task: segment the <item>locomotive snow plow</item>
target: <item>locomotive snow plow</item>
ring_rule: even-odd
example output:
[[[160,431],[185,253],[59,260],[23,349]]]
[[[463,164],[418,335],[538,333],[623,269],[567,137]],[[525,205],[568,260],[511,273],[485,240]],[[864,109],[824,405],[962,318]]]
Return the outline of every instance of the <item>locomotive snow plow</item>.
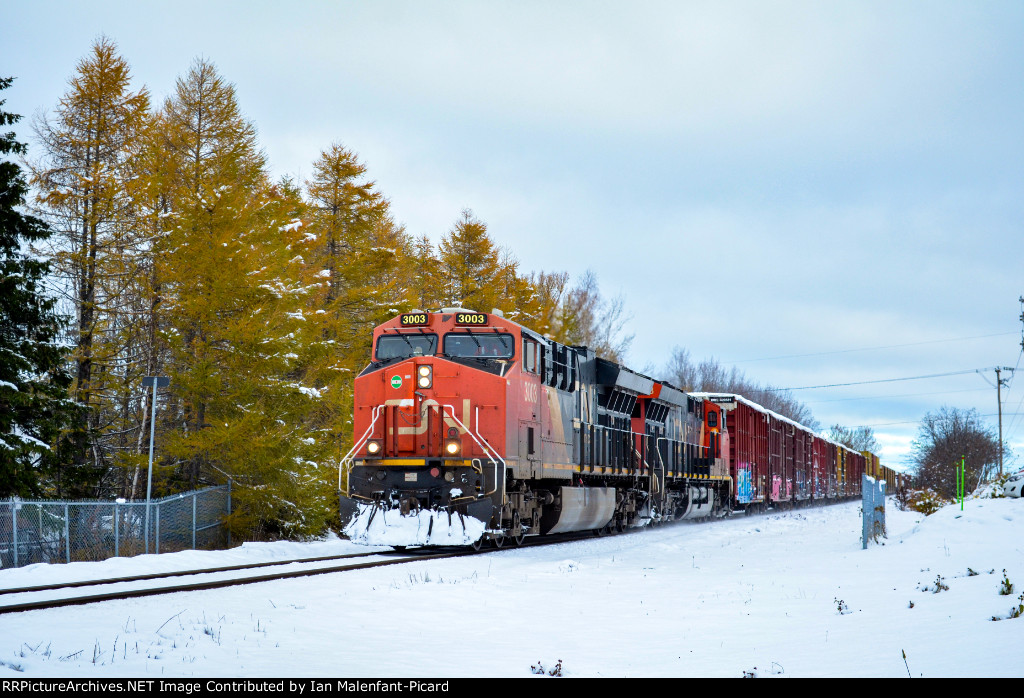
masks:
[[[400,502],[388,501],[360,502],[342,495],[340,501],[342,533],[354,542],[367,545],[414,546],[456,546],[474,545],[484,537],[487,525],[492,516],[493,506],[490,498],[474,501],[458,507],[419,508],[414,501],[407,499]]]

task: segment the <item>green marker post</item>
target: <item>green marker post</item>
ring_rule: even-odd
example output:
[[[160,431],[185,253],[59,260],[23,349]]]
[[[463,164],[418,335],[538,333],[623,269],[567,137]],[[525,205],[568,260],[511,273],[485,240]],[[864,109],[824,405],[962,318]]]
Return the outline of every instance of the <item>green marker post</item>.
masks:
[[[963,511],[963,507],[965,484],[965,460],[962,454],[961,460],[961,464],[954,469],[956,469],[957,485],[957,494],[961,507],[961,511]]]

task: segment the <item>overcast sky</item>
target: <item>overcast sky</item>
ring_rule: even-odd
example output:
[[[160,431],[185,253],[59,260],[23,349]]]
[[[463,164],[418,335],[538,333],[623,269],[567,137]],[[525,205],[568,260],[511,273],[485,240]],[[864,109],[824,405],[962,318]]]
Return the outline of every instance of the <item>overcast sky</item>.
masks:
[[[1024,128],[1024,2],[480,2],[176,2],[9,2],[0,13],[0,75],[16,77],[4,109],[27,116],[54,108],[78,62],[102,33],[111,38],[158,103],[198,56],[211,60],[236,88],[242,110],[256,125],[274,173],[305,179],[320,151],[337,141],[356,151],[408,230],[438,240],[466,207],[487,224],[493,239],[513,252],[525,270],[595,271],[606,296],[623,295],[635,338],[626,363],[658,374],[675,346],[740,367],[753,380],[793,388],[960,372],[956,376],[796,391],[822,424],[873,425],[888,463],[900,466],[924,414],[944,405],[975,409],[996,427],[995,366],[1019,366],[1024,286]],[[1024,456],[1024,375],[1003,391],[1004,435]],[[18,135],[32,144],[26,117]]]

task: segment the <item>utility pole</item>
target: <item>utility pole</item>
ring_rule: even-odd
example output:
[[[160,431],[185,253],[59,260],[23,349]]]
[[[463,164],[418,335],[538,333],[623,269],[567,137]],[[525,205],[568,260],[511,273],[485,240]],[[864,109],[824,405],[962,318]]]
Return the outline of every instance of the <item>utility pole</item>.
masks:
[[[1022,311],[1020,317],[1022,324],[1024,324],[1024,296],[1019,297],[1019,301],[1022,307]],[[1022,338],[1021,345],[1023,351],[1024,349],[1024,329],[1022,329]]]
[[[996,367],[995,369],[997,380],[997,395],[998,409],[999,431],[999,476],[1001,477],[1003,473],[1003,441],[1002,422],[1001,399],[1001,388],[1008,379],[1000,379],[1001,371],[1008,371],[1013,373],[1015,369],[1007,367]]]

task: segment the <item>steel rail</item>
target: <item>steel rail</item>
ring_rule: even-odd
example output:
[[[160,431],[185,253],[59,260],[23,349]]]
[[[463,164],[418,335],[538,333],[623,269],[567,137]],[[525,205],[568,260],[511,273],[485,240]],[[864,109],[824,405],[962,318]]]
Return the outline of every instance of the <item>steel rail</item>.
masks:
[[[80,580],[17,588],[0,588],[0,596],[9,594],[38,592],[66,588],[71,588],[137,581],[144,581],[154,579],[216,573],[276,566],[297,563],[310,563],[387,554],[392,551],[379,551],[307,558],[303,558],[198,569],[188,569],[131,576],[91,580]]]
[[[118,600],[180,592],[206,590],[300,577],[372,568],[419,561],[459,557],[477,553],[471,549],[451,552],[405,557],[398,559],[334,566],[250,576],[144,589],[133,589],[83,596],[0,605],[0,616],[2,614],[86,604],[105,601]]]
[[[594,536],[605,536],[605,531],[589,530],[549,536],[530,537],[521,545],[504,546],[478,550],[466,548],[453,551],[409,556],[396,559],[284,572],[145,589],[131,589],[84,596],[0,605],[0,615],[11,613],[134,598],[172,593],[213,589],[277,580],[403,564],[419,561],[453,558],[471,555],[513,551],[526,547],[574,542]],[[172,573],[156,573],[157,577],[184,576],[190,574],[213,573],[242,569],[295,563],[300,564],[333,559],[385,555],[390,551],[372,553],[360,553],[247,565]],[[654,525],[631,527],[614,535],[630,535],[672,524],[691,525],[716,521],[726,518],[710,516],[706,520],[660,522]],[[47,585],[26,590],[39,591],[74,586],[113,584],[150,578],[154,575],[140,576],[90,582],[86,584],[78,583]],[[855,499],[843,497],[818,503],[809,500],[805,506],[825,506]],[[759,512],[742,512],[747,515],[768,515],[771,509]],[[6,594],[19,590],[6,590]]]

